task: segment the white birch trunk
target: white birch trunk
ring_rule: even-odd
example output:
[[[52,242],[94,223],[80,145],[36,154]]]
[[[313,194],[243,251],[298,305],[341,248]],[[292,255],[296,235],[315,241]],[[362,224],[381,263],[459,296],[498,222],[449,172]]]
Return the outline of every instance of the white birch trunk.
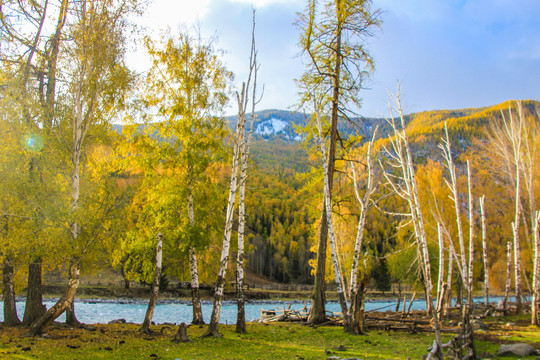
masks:
[[[154,281],[152,285],[152,292],[142,326],[139,330],[139,332],[147,334],[151,332],[150,327],[156,302],[159,294],[159,286],[162,268],[162,252],[163,238],[160,232],[157,237],[155,268]]]
[[[395,154],[390,156],[397,164],[390,164],[395,168],[401,168],[403,185],[395,184],[391,175],[385,173],[385,177],[390,185],[396,192],[399,195],[408,202],[417,241],[419,257],[422,270],[424,277],[424,284],[426,291],[426,302],[428,313],[432,316],[438,350],[436,356],[441,359],[443,358],[440,326],[438,314],[433,307],[433,291],[431,269],[423,218],[418,195],[418,191],[415,176],[415,171],[405,129],[405,121],[400,102],[400,96],[398,91],[397,96],[392,96],[398,110],[401,123],[401,131],[397,130],[394,120],[389,121],[394,130],[395,138],[391,140]]]
[[[245,306],[244,281],[244,265],[245,231],[245,220],[246,216],[245,207],[245,191],[248,174],[248,166],[250,146],[254,119],[254,109],[251,114],[250,129],[247,139],[242,145],[241,158],[240,175],[239,204],[238,208],[239,212],[238,227],[238,247],[236,263],[237,277],[237,314],[236,333],[246,333]]]
[[[441,225],[438,221],[437,226],[438,239],[439,251],[439,263],[437,289],[437,306],[436,304],[437,312],[440,314],[442,310],[442,303],[444,302],[443,298],[444,268],[445,264],[444,263],[444,249],[443,234]]]
[[[193,245],[190,245],[188,249],[188,253],[190,269],[190,282],[191,286],[192,308],[193,315],[192,324],[204,324],[200,295],[198,271],[198,263],[196,250]],[[190,178],[188,186],[188,219],[191,226],[195,224],[194,204],[193,195],[193,188],[192,181]]]
[[[448,263],[447,284],[448,288],[447,293],[447,297],[445,303],[445,307],[443,311],[443,316],[446,316],[448,314],[449,310],[452,306],[452,281],[453,273],[454,259],[455,253],[454,255],[453,245],[450,243],[451,246],[449,246],[448,253]]]
[[[519,203],[520,199],[520,182],[519,169],[516,165],[516,177],[515,200],[515,218],[512,224],[513,235],[514,245],[513,243],[514,251],[514,263],[515,285],[515,291],[517,306],[517,310],[518,314],[521,313],[522,308],[521,273],[521,252],[519,230],[519,225],[521,214],[521,208]]]
[[[237,188],[238,170],[238,166],[240,149],[240,145],[243,141],[244,123],[245,119],[239,118],[236,132],[233,156],[233,160],[231,177],[228,201],[226,213],[224,234],[218,277],[216,283],[211,317],[208,329],[204,336],[220,337],[218,328],[225,281],[226,271],[228,263],[231,237]]]
[[[465,286],[465,290],[467,294],[467,280],[468,274],[464,236],[461,219],[461,211],[457,186],[457,180],[456,169],[453,160],[451,145],[448,132],[447,124],[445,122],[445,132],[446,138],[442,140],[444,145],[440,146],[443,151],[443,157],[445,158],[446,164],[445,165],[449,171],[450,175],[450,182],[445,180],[452,194],[451,198],[453,199],[456,218],[456,224],[458,232],[459,252],[457,255],[460,260],[460,268],[461,278]]]
[[[378,127],[376,127],[371,140],[368,146],[366,162],[368,170],[368,182],[363,199],[360,195],[357,182],[356,170],[353,163],[350,161],[350,165],[352,172],[353,183],[355,195],[361,210],[357,227],[357,231],[353,256],[353,260],[351,269],[350,286],[351,295],[357,291],[358,283],[358,266],[363,240],[363,234],[365,227],[365,223],[370,200],[375,188],[374,181],[372,154],[372,150]]]
[[[540,307],[540,211],[535,211],[534,234],[534,261],[533,284],[533,289],[531,309],[531,324],[533,325],[540,326],[540,317],[539,313]]]
[[[473,274],[474,252],[474,212],[473,203],[472,188],[471,177],[470,164],[467,159],[467,172],[468,194],[468,202],[469,224],[469,257],[467,283],[467,291],[468,303],[471,308],[471,313],[473,304],[472,302],[473,282]]]
[[[508,307],[508,301],[509,295],[511,288],[511,282],[512,260],[512,242],[508,241],[507,244],[507,260],[506,275],[505,294],[503,304],[504,308],[507,309]]]
[[[485,196],[482,196],[479,200],[481,215],[482,240],[483,259],[484,271],[484,286],[485,304],[489,306],[489,294],[490,286],[488,257],[487,248],[486,220],[485,209]]]

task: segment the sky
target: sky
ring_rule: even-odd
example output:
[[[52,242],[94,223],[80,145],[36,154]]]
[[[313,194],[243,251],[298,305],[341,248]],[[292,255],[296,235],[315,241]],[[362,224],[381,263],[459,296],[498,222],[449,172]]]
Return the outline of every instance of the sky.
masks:
[[[396,82],[400,83],[403,106],[406,113],[431,110],[489,106],[511,99],[540,99],[540,0],[373,0],[373,8],[382,10],[383,25],[368,42],[367,46],[375,61],[375,71],[359,95],[363,99],[360,114],[367,117],[387,116],[388,91],[396,91]],[[298,12],[302,12],[306,5],[306,0],[153,0],[139,22],[146,27],[146,33],[155,36],[168,27],[174,33],[183,24],[189,27],[198,23],[204,35],[218,35],[217,47],[225,51],[223,60],[228,68],[235,73],[237,87],[247,76],[251,34],[251,9],[256,8],[256,41],[260,66],[258,85],[264,84],[264,95],[256,109],[293,109],[298,101],[297,90],[294,80],[302,75],[304,68],[298,45],[299,32],[294,23]],[[136,68],[144,69],[143,55],[133,55]],[[231,107],[225,111],[231,114],[236,111]]]

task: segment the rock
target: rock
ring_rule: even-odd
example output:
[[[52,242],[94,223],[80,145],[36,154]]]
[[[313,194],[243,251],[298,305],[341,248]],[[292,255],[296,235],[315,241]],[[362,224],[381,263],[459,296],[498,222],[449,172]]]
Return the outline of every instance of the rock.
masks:
[[[340,351],[347,351],[347,348],[343,345],[339,345],[341,346],[337,346],[333,347],[333,350]]]
[[[335,356],[330,356],[332,357],[328,357],[327,360],[343,360],[339,357]]]
[[[534,347],[528,344],[522,343],[512,344],[501,345],[498,351],[497,356],[527,356],[532,355],[536,353],[536,351]]]
[[[126,324],[126,320],[122,318],[123,319],[118,319],[110,321],[108,324]]]
[[[508,327],[512,327],[517,325],[516,324],[512,322],[510,322],[506,323],[507,328]]]
[[[472,326],[474,330],[488,330],[489,328],[489,326],[480,320],[473,320],[472,322]]]

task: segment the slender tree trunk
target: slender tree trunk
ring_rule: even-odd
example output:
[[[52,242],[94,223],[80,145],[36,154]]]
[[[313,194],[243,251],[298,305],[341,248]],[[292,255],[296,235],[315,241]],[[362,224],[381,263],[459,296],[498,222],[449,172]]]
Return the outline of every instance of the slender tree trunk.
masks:
[[[540,309],[540,211],[536,211],[535,215],[534,232],[534,261],[533,284],[533,290],[531,308],[531,324],[533,325],[540,326],[540,317],[539,313]]]
[[[473,273],[474,251],[474,215],[472,191],[470,167],[469,161],[467,161],[468,199],[469,225],[469,256],[468,271],[466,283],[466,288],[467,300],[465,305],[462,310],[462,328],[463,346],[465,353],[464,359],[476,359],[476,349],[474,343],[474,330],[472,326],[471,320],[474,310],[473,298],[472,294],[473,290]]]
[[[46,310],[42,300],[42,261],[41,257],[37,257],[34,261],[29,264],[28,281],[27,295],[24,315],[23,320],[23,324],[28,325],[32,324],[33,322],[44,314]]]
[[[394,129],[395,139],[391,140],[395,154],[391,154],[392,159],[396,162],[390,165],[401,169],[401,174],[400,178],[404,184],[396,185],[392,177],[385,173],[386,180],[401,197],[406,200],[408,204],[417,242],[418,252],[426,296],[427,312],[432,317],[436,340],[435,356],[440,359],[443,359],[442,348],[441,332],[438,314],[434,309],[433,304],[433,290],[430,261],[424,224],[418,193],[417,185],[415,175],[415,170],[405,128],[405,121],[400,102],[400,97],[399,92],[393,98],[399,113],[402,128],[398,131],[395,122],[392,118],[390,124]]]
[[[196,325],[204,324],[201,301],[200,296],[200,292],[198,276],[197,261],[196,251],[193,247],[189,247],[189,257],[191,276],[191,294],[193,311],[193,315],[192,324],[198,324]]]
[[[438,271],[437,294],[437,298],[436,296],[437,302],[436,307],[439,314],[441,313],[443,300],[443,287],[444,279],[443,281],[444,271],[444,248],[442,228],[440,223],[437,223],[438,238],[439,250],[439,264]]]
[[[489,292],[490,288],[489,277],[489,269],[487,247],[486,223],[485,206],[485,196],[482,196],[479,201],[480,208],[481,214],[482,242],[482,247],[484,271],[484,286],[485,306],[489,305]]]
[[[156,302],[158,297],[159,291],[159,284],[161,275],[162,267],[162,252],[163,238],[160,232],[157,237],[157,244],[155,266],[155,272],[154,281],[152,285],[152,291],[147,310],[145,315],[144,320],[139,332],[147,334],[151,333],[150,327]]]
[[[449,246],[448,252],[449,252],[448,260],[447,287],[446,299],[443,313],[443,317],[446,317],[449,313],[449,311],[452,306],[452,279],[453,275],[454,255],[453,246]]]
[[[72,303],[79,284],[79,261],[74,261],[70,264],[69,271],[68,285],[66,290],[62,296],[43,316],[38,319],[31,325],[27,335],[32,336],[41,335],[55,319],[59,317]]]
[[[210,337],[220,337],[218,329],[224,288],[227,265],[228,265],[230,245],[233,223],[233,217],[236,197],[238,176],[238,167],[240,152],[240,145],[243,141],[245,122],[245,116],[239,116],[235,140],[231,178],[226,214],[224,235],[220,262],[220,266],[216,283],[211,318],[208,328],[204,336]]]
[[[245,217],[245,188],[247,177],[249,150],[249,142],[250,136],[248,136],[248,140],[241,145],[241,162],[239,192],[239,205],[238,246],[236,263],[237,293],[237,310],[236,333],[246,333],[245,304],[244,281],[244,255]]]
[[[17,325],[21,324],[17,314],[15,294],[14,285],[14,267],[11,259],[9,256],[5,256],[4,260],[3,273],[3,292],[4,310],[3,308],[4,316],[4,324],[10,326]]]
[[[505,293],[503,302],[504,308],[505,309],[509,308],[508,307],[508,301],[509,295],[511,288],[511,282],[512,260],[512,242],[508,241],[507,244],[507,267],[506,276]]]
[[[197,325],[204,324],[200,295],[198,271],[198,266],[196,250],[193,246],[190,246],[188,250],[189,254],[190,274],[192,305],[193,316],[192,323]],[[194,225],[195,221],[193,193],[193,186],[191,182],[188,185],[188,219],[191,225]]]

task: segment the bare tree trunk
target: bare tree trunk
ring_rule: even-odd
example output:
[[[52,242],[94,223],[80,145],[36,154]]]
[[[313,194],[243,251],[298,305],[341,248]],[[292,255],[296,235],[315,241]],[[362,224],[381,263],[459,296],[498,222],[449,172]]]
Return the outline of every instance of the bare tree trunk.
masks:
[[[437,223],[438,240],[439,248],[439,263],[438,270],[437,293],[437,298],[436,296],[437,302],[436,306],[438,314],[441,314],[443,299],[443,287],[444,279],[443,281],[444,273],[444,248],[442,228],[440,223]]]
[[[352,334],[365,334],[365,296],[368,279],[366,269],[364,269],[364,274],[362,279],[360,280],[356,290],[353,290],[351,294],[350,319],[350,325],[347,331]]]
[[[540,326],[540,317],[539,313],[540,307],[540,211],[536,211],[535,215],[534,232],[534,261],[533,284],[533,290],[531,308],[531,324],[533,325]]]
[[[512,259],[512,242],[508,241],[507,244],[507,269],[506,276],[505,293],[503,303],[504,308],[507,309],[508,307],[508,300],[511,287],[511,281]]]
[[[23,320],[23,324],[28,325],[32,324],[33,322],[44,314],[46,310],[42,300],[42,261],[41,257],[38,257],[28,265],[28,282],[27,295],[24,315]]]
[[[75,303],[73,300],[66,310],[66,324],[72,325],[73,326],[77,326],[81,325],[80,321],[77,318],[75,312]]]
[[[10,326],[17,325],[21,324],[17,314],[15,294],[14,285],[14,267],[11,259],[8,255],[4,257],[3,274],[3,294],[4,310],[3,308],[4,316],[4,324]]]
[[[189,258],[191,277],[191,291],[192,305],[193,315],[192,324],[204,324],[201,301],[200,296],[200,292],[198,276],[197,261],[196,251],[193,247],[189,247]]]
[[[387,182],[399,196],[406,200],[408,204],[418,246],[418,254],[422,271],[428,312],[432,318],[436,339],[436,358],[443,359],[441,333],[438,314],[433,307],[433,291],[430,261],[424,224],[418,193],[414,166],[405,128],[405,121],[400,102],[400,95],[398,90],[397,95],[392,97],[398,112],[401,123],[401,130],[397,130],[393,115],[389,122],[394,131],[395,137],[390,140],[393,147],[394,153],[386,151],[391,158],[390,165],[394,168],[401,168],[401,174],[399,178],[403,184],[395,184],[395,175],[384,174]]]
[[[188,252],[190,268],[190,281],[191,287],[192,307],[193,315],[192,324],[204,324],[200,295],[198,271],[198,267],[196,250],[193,246],[189,246]],[[194,225],[195,221],[193,194],[193,186],[190,179],[188,186],[188,218],[190,225]]]
[[[484,271],[484,284],[485,306],[489,305],[489,292],[490,288],[489,277],[489,269],[487,249],[486,221],[485,208],[485,196],[482,196],[479,200],[481,215],[482,240],[483,259]]]
[[[243,266],[244,262],[244,245],[245,223],[245,183],[247,179],[247,164],[248,160],[247,145],[245,142],[242,146],[240,179],[239,200],[238,251],[237,252],[236,266],[237,310],[236,333],[246,333],[245,306],[244,281],[244,270]]]
[[[245,124],[245,113],[244,116],[239,116],[237,125],[236,134],[234,138],[235,143],[234,147],[232,169],[227,208],[226,213],[224,235],[222,249],[220,260],[220,266],[216,283],[211,318],[208,328],[204,336],[209,337],[220,337],[218,329],[224,288],[227,265],[228,265],[230,244],[233,224],[233,217],[235,205],[237,188],[240,147],[243,141]],[[245,91],[245,83],[242,89],[242,95]]]
[[[32,336],[41,335],[55,319],[59,317],[72,303],[79,284],[79,262],[77,258],[76,261],[72,261],[69,268],[69,272],[68,285],[66,290],[62,296],[43,316],[38,319],[31,325],[27,335]]]
[[[466,283],[466,288],[467,300],[462,310],[462,329],[463,347],[465,351],[464,359],[476,359],[476,349],[474,345],[474,330],[472,326],[471,320],[474,310],[473,298],[472,294],[473,290],[473,273],[474,251],[474,220],[473,203],[471,177],[469,160],[467,163],[468,197],[469,227],[469,256],[468,271]]]
[[[449,253],[448,260],[447,287],[448,285],[446,296],[445,305],[443,311],[443,317],[447,316],[449,312],[449,310],[452,306],[452,283],[454,259],[454,255],[453,246],[450,246],[448,250]]]
[[[249,134],[246,141],[242,144],[241,151],[240,187],[239,192],[238,247],[236,263],[237,277],[237,312],[236,333],[246,333],[245,304],[244,281],[244,255],[245,223],[246,216],[245,211],[245,191],[247,178],[248,162],[249,158],[250,144],[252,133],[254,117],[254,109],[252,109],[251,116],[251,124]],[[256,88],[256,71],[255,73],[254,91]]]
[[[143,323],[138,332],[147,334],[151,333],[150,327],[156,302],[158,297],[159,291],[159,286],[162,268],[162,253],[163,237],[160,232],[157,237],[156,259],[155,262],[155,272],[151,295],[146,313],[144,319]]]

